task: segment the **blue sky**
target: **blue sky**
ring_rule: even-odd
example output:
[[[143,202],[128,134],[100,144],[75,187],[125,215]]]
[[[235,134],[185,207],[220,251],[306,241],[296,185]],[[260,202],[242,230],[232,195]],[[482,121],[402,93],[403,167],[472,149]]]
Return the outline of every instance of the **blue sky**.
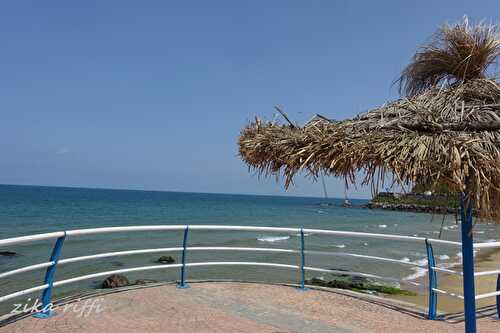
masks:
[[[473,20],[499,21],[500,1],[166,1],[10,1],[0,3],[0,183],[238,193],[306,195],[321,195],[321,185],[304,178],[297,179],[296,186],[287,192],[273,179],[261,179],[249,172],[237,155],[238,131],[255,116],[273,118],[273,105],[282,105],[292,119],[302,123],[317,112],[340,120],[399,97],[392,83],[420,44],[426,41],[441,23],[458,21],[465,13]],[[343,196],[343,180],[327,178],[328,189],[332,195]],[[350,190],[351,197],[367,197],[369,189]]]

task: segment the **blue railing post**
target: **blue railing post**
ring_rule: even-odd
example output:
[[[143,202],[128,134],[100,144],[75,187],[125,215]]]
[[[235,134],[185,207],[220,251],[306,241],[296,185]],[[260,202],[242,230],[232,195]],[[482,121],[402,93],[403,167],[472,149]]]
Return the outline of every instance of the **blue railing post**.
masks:
[[[52,292],[54,277],[59,259],[66,236],[66,231],[64,235],[58,238],[53,248],[50,259],[51,262],[54,262],[54,264],[48,267],[45,275],[44,284],[47,284],[49,286],[43,291],[42,298],[42,306],[41,310],[33,315],[34,317],[39,318],[48,318],[55,314],[52,310]]]
[[[182,289],[187,288],[189,288],[189,286],[186,282],[186,260],[187,244],[187,240],[189,228],[189,226],[186,226],[184,233],[182,247],[183,247],[182,254],[181,278],[180,282],[177,286],[177,287]]]
[[[497,295],[496,298],[497,312],[497,316],[500,320],[500,295]],[[500,291],[500,273],[497,278],[497,284],[496,291]]]
[[[472,216],[472,206],[470,202],[470,198],[465,193],[461,193],[460,201],[461,213],[462,254],[463,283],[464,305],[465,327],[466,333],[476,333],[475,298],[474,264],[473,251],[473,236],[472,229],[473,225]]]
[[[299,289],[303,291],[307,291],[309,289],[305,287],[305,242],[303,228],[301,228],[300,231],[300,242],[301,248],[300,246],[301,260],[300,266],[301,278],[300,287]]]
[[[437,306],[437,294],[434,290],[437,286],[437,275],[434,269],[435,265],[435,260],[432,246],[427,239],[425,241],[426,247],[428,266],[429,286],[428,315],[428,319],[432,320],[436,320]]]

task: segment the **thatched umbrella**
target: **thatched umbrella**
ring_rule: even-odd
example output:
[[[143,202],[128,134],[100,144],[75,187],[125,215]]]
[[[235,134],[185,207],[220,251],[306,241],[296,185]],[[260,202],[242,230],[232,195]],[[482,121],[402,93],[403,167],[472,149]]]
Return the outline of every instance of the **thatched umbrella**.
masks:
[[[364,171],[364,183],[375,184],[382,181],[390,174],[398,184],[407,184],[417,181],[433,186],[444,183],[451,189],[460,192],[467,189],[479,214],[486,218],[499,218],[500,182],[500,85],[491,79],[475,79],[448,88],[432,88],[422,94],[402,99],[360,115],[352,119],[339,122],[317,119],[300,128],[295,125],[282,125],[256,120],[243,129],[239,140],[240,154],[245,162],[251,167],[266,175],[284,175],[285,186],[289,186],[297,173],[304,170],[316,175],[322,170],[336,176],[343,176],[352,184],[358,171]]]
[[[294,176],[301,171],[307,171],[314,175],[321,171],[345,178],[348,183],[354,183],[356,174],[364,172],[364,183],[378,186],[388,175],[392,175],[392,181],[404,185],[417,182],[432,185],[443,185],[462,194],[462,221],[464,288],[467,327],[471,330],[475,322],[470,317],[470,308],[474,310],[474,295],[472,245],[472,208],[476,210],[481,217],[500,222],[500,86],[496,77],[487,72],[500,57],[500,39],[495,27],[486,25],[470,26],[465,18],[463,23],[453,26],[445,25],[438,32],[432,42],[417,53],[410,64],[403,72],[399,81],[404,96],[400,99],[345,121],[332,121],[320,116],[301,128],[287,120],[288,124],[282,125],[257,119],[242,130],[239,142],[239,150],[242,158],[250,167],[265,175],[284,176],[286,186],[290,185]]]

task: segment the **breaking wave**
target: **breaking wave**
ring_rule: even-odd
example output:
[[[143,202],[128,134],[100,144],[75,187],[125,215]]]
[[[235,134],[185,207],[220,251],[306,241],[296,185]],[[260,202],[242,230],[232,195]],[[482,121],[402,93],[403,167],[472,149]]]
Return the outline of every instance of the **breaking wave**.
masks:
[[[290,236],[261,236],[263,237],[258,237],[257,240],[263,242],[277,242],[289,240]]]

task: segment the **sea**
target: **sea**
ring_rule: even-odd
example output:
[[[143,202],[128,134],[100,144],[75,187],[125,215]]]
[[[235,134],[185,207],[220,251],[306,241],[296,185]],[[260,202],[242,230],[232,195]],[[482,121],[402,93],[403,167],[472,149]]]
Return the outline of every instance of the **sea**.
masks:
[[[49,232],[98,227],[154,225],[233,225],[308,228],[415,236],[459,241],[460,227],[455,216],[367,209],[361,207],[367,200],[352,200],[353,208],[342,208],[343,199],[330,199],[306,197],[266,196],[77,188],[0,185],[0,239]],[[360,272],[394,278],[401,282],[390,282],[406,289],[426,290],[427,260],[425,246],[420,243],[321,235],[305,233],[305,250],[328,252],[336,255],[306,255],[306,266]],[[117,251],[182,246],[183,231],[154,231],[155,232],[113,233],[67,238],[62,249],[61,259]],[[300,233],[274,233],[231,231],[202,231],[190,230],[187,246],[250,247],[300,249]],[[282,268],[233,266],[189,267],[186,272],[187,280],[238,280],[274,283],[298,283],[301,272]],[[57,267],[56,280],[107,271],[158,264],[157,259],[162,255],[171,255],[180,263],[180,252],[133,255],[70,263]],[[222,261],[244,261],[278,263],[298,265],[301,257],[297,254],[235,251],[193,251],[187,253],[187,262]],[[11,256],[0,255],[0,273],[25,266],[48,261],[55,240],[49,240],[0,248],[0,251],[9,251],[17,253]],[[43,284],[45,268],[0,279],[0,296]],[[177,267],[163,270],[145,271],[125,274],[129,280],[175,281],[180,278],[180,271]],[[460,266],[460,248],[447,246],[433,246],[438,266],[446,268]],[[54,298],[100,288],[103,277],[54,288]],[[474,226],[475,242],[489,242],[500,240],[500,228],[496,225],[485,223]],[[40,294],[30,294],[0,304],[0,313],[8,312],[13,303],[20,303],[37,298]],[[348,256],[344,254],[357,254],[391,258],[400,262],[384,262]],[[307,278],[329,278],[329,273],[307,272]],[[418,266],[407,266],[403,262],[413,262]]]

